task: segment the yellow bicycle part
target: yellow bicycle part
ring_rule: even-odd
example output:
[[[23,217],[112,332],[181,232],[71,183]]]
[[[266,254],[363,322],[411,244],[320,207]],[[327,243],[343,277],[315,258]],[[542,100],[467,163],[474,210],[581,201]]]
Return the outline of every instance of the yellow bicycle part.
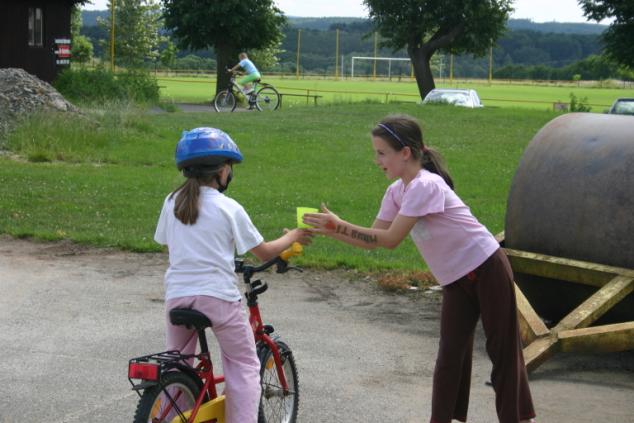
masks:
[[[197,413],[193,423],[200,423],[210,421],[215,419],[217,423],[225,423],[225,396],[222,395],[212,400],[203,403],[199,409],[198,413]],[[181,418],[177,416],[173,419],[171,423],[181,423]],[[188,419],[191,414],[191,410],[183,413],[184,417]]]

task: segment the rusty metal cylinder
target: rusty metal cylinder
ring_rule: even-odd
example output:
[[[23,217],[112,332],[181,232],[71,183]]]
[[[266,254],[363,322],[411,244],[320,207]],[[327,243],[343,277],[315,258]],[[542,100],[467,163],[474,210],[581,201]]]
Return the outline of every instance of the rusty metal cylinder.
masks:
[[[513,180],[508,198],[505,228],[505,247],[514,249],[626,268],[634,269],[634,117],[585,113],[573,113],[560,116],[548,123],[536,134],[524,153]],[[589,287],[521,275],[515,275],[518,283],[537,312],[556,320],[593,292]],[[634,302],[630,296],[620,308],[628,316],[634,316]]]

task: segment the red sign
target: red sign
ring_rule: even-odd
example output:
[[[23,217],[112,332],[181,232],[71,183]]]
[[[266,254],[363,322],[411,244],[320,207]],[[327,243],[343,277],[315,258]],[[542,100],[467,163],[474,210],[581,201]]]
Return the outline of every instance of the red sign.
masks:
[[[54,53],[56,57],[56,65],[69,65],[71,56],[71,40],[68,38],[58,38],[54,40],[55,46]]]

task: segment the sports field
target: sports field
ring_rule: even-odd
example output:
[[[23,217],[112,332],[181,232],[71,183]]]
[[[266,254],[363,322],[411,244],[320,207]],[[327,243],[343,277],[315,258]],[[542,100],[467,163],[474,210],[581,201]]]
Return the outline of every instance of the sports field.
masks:
[[[487,81],[442,81],[437,83],[437,87],[468,88],[476,89],[486,107],[512,107],[551,110],[555,102],[569,103],[571,93],[591,107],[593,112],[604,112],[617,97],[634,97],[634,86],[624,87],[617,84],[603,84],[610,87],[601,87],[599,83],[589,86],[571,83],[549,84],[527,83],[512,83],[496,81],[489,85]],[[375,102],[379,103],[398,102],[416,102],[420,100],[415,82],[408,80],[399,81],[377,80],[339,80],[320,78],[304,79],[272,77],[268,79],[265,74],[263,81],[273,84],[282,94],[294,94],[285,97],[283,101],[284,105],[314,104],[314,98],[305,96],[320,96],[317,100],[317,104],[357,102]],[[159,77],[163,101],[203,103],[210,101],[215,91],[215,79],[210,77]]]
[[[98,246],[111,246],[138,251],[157,251],[160,247],[151,239],[164,196],[183,181],[174,165],[174,148],[183,130],[201,126],[221,127],[236,140],[245,156],[245,162],[237,167],[229,193],[244,206],[267,239],[280,235],[282,228],[295,226],[295,207],[300,206],[318,207],[323,201],[344,218],[366,226],[372,224],[388,181],[374,163],[369,132],[378,120],[389,113],[408,113],[420,119],[425,131],[426,142],[440,150],[446,158],[458,192],[482,222],[495,234],[503,229],[508,188],[524,148],[539,129],[558,114],[551,111],[504,108],[465,109],[446,106],[420,106],[413,104],[378,104],[358,103],[284,108],[277,113],[174,113],[152,114],[107,105],[81,119],[63,115],[37,116],[16,131],[7,142],[12,155],[0,156],[0,216],[0,233],[49,239],[66,239]],[[362,270],[394,268],[419,270],[423,263],[410,240],[396,250],[363,251],[326,239],[317,239],[299,262],[316,266],[356,268]]]

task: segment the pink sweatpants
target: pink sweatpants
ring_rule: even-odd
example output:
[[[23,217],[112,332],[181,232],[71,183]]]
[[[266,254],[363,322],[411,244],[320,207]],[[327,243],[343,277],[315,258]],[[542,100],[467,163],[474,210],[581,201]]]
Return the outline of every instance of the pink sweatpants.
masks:
[[[174,308],[192,308],[206,315],[212,321],[212,329],[221,349],[222,364],[225,381],[225,417],[227,423],[256,423],[261,390],[260,385],[260,364],[256,353],[254,337],[241,302],[230,302],[208,296],[190,296],[168,300],[166,304],[166,318],[167,350],[179,350],[184,354],[192,354],[196,351],[197,341],[197,336],[196,332],[185,327],[172,325],[169,319],[169,311]]]

